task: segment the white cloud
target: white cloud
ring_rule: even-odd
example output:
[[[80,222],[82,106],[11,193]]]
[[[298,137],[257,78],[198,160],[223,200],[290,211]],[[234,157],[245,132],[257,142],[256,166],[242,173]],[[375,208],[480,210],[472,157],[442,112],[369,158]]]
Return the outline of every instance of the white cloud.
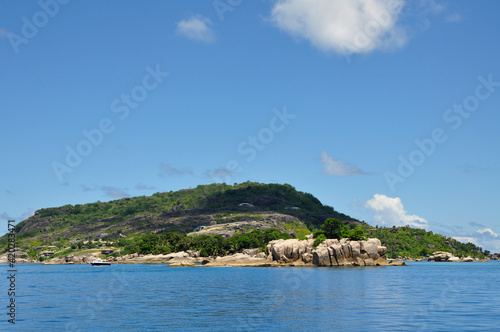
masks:
[[[344,176],[351,175],[361,175],[366,173],[355,166],[356,165],[345,163],[340,160],[336,160],[331,157],[323,150],[321,153],[321,161],[323,164],[323,172],[328,175]]]
[[[460,242],[465,243],[476,243],[477,241],[477,239],[473,237],[463,236],[457,236],[453,238]]]
[[[313,46],[325,51],[333,51],[341,54],[360,53],[366,53],[378,49],[383,49],[399,47],[405,44],[407,38],[404,29],[397,23],[405,0],[279,0],[271,10],[271,20],[278,28],[295,37],[302,38],[310,41]]]
[[[454,238],[461,242],[465,243],[470,242],[475,244],[483,248],[483,250],[489,250],[493,252],[500,252],[500,234],[496,233],[490,228],[484,228],[478,230],[471,234],[461,234],[461,236],[455,236]]]
[[[500,236],[494,232],[493,231],[491,228],[484,228],[479,230],[475,232],[479,234],[486,238],[494,238],[492,239],[500,238]]]
[[[160,177],[169,176],[178,176],[187,174],[192,176],[193,172],[190,168],[182,168],[182,169],[174,167],[170,164],[162,163],[160,163],[160,173],[158,174]]]
[[[375,194],[372,198],[365,203],[365,208],[373,215],[373,223],[381,225],[392,226],[403,226],[408,225],[421,228],[429,226],[426,220],[416,215],[409,215],[406,211],[399,197],[394,198],[379,194]]]
[[[177,25],[177,33],[178,33],[188,38],[196,41],[200,41],[208,43],[215,41],[215,36],[213,31],[209,26],[213,24],[210,19],[197,15],[185,20],[180,21]]]

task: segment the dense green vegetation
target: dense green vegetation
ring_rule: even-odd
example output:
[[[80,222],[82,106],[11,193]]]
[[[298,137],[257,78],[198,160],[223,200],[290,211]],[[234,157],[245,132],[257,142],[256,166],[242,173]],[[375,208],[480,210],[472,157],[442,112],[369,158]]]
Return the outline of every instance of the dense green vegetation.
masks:
[[[111,245],[122,249],[121,253],[165,253],[182,250],[203,250],[204,255],[214,255],[237,252],[243,248],[264,248],[268,241],[277,237],[285,238],[285,232],[301,239],[313,229],[316,246],[325,238],[349,238],[353,240],[360,240],[366,237],[377,237],[388,249],[388,256],[425,257],[436,251],[449,251],[458,256],[469,256],[483,257],[485,253],[472,243],[463,244],[453,239],[421,230],[407,227],[391,228],[375,228],[336,211],[332,207],[324,205],[311,194],[298,191],[289,184],[264,184],[251,182],[231,185],[223,184],[200,185],[195,188],[159,193],[147,196],[120,199],[108,202],[97,202],[79,205],[69,205],[38,210],[34,215],[16,226],[17,246],[34,258],[42,251],[69,252],[96,249],[104,245]],[[241,227],[232,238],[224,238],[218,235],[190,237],[184,235],[200,225],[223,224],[241,221],[266,221],[271,217],[278,230],[270,231],[255,231]],[[0,249],[7,249],[7,235],[0,238]]]
[[[173,252],[177,252],[190,250],[199,251],[202,257],[215,256],[222,256],[236,253],[243,249],[255,248],[259,248],[262,252],[266,252],[266,246],[270,241],[278,239],[289,239],[291,235],[282,232],[275,228],[271,228],[264,231],[257,230],[244,234],[238,233],[229,238],[225,238],[219,235],[201,235],[194,237],[188,236],[182,233],[172,232],[164,234],[151,234],[142,236],[135,239],[122,239],[118,241],[116,245],[123,248],[119,253],[111,254],[115,256],[133,253],[148,254],[168,254]]]
[[[351,227],[345,225],[343,221],[339,219],[333,218],[327,218],[321,227],[321,229],[317,229],[313,232],[314,244],[315,248],[322,242],[327,239],[340,239],[347,238],[350,240],[355,241],[366,240],[367,238],[365,231],[359,226],[354,226],[354,224],[350,224]]]
[[[309,228],[321,225],[327,217],[334,217],[346,220],[356,221],[348,216],[336,211],[331,207],[323,205],[320,201],[311,194],[298,191],[289,184],[265,184],[250,182],[232,185],[222,184],[201,185],[194,188],[153,194],[152,196],[144,196],[127,198],[106,202],[96,202],[87,204],[67,205],[61,207],[43,209],[36,211],[34,216],[18,224],[15,229],[19,239],[35,237],[44,234],[53,234],[51,238],[61,235],[65,238],[70,238],[79,235],[83,237],[98,227],[107,228],[111,237],[116,237],[121,233],[139,233],[155,230],[155,222],[168,220],[168,225],[164,226],[163,232],[174,231],[187,232],[205,221],[191,217],[196,216],[217,213],[217,221],[234,222],[228,217],[235,212],[242,214],[270,212],[283,213],[294,216],[305,223]],[[254,207],[240,207],[240,203],[249,203]],[[120,227],[110,227],[116,224]],[[181,218],[185,220],[175,222]]]
[[[471,243],[464,244],[452,238],[419,229],[407,227],[395,227],[391,228],[381,227],[372,228],[365,224],[365,229],[369,236],[378,238],[387,249],[387,255],[391,258],[395,258],[399,256],[404,257],[411,257],[415,258],[422,257],[426,257],[437,251],[443,251],[450,252],[459,257],[469,256],[481,258],[486,255],[481,248]]]

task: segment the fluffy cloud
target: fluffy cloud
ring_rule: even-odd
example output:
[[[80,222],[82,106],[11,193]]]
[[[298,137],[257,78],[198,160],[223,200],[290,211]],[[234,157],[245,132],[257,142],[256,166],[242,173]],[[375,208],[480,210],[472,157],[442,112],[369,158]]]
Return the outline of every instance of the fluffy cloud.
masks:
[[[461,234],[461,236],[455,236],[454,238],[461,242],[465,243],[470,242],[475,244],[481,247],[485,250],[489,250],[493,252],[500,252],[500,234],[496,233],[490,228],[483,228],[478,230],[471,234]]]
[[[500,240],[500,236],[494,232],[493,231],[491,228],[483,228],[485,229],[481,229],[475,232],[478,234],[482,234],[480,235],[484,238],[495,239],[499,238]]]
[[[185,20],[180,21],[177,25],[177,33],[178,33],[192,40],[205,42],[208,43],[212,42],[216,39],[214,33],[209,26],[213,24],[209,19],[198,15]]]
[[[415,227],[424,228],[428,226],[427,220],[416,215],[411,215],[407,213],[399,197],[394,198],[379,194],[375,194],[372,198],[365,203],[365,208],[373,215],[373,223],[376,224],[390,226],[402,226],[409,225]]]
[[[344,176],[351,175],[361,175],[367,173],[354,166],[356,165],[345,163],[340,160],[335,160],[324,151],[321,154],[321,161],[323,164],[323,172],[328,175]]]
[[[160,173],[157,175],[161,176],[159,177],[172,176],[191,175],[193,174],[193,171],[189,168],[182,168],[182,169],[174,167],[170,164],[162,163],[160,163]]]
[[[279,0],[271,10],[271,21],[281,30],[295,37],[308,40],[316,47],[325,51],[333,51],[341,54],[360,53],[365,53],[380,49],[399,47],[405,44],[407,38],[404,29],[397,24],[405,0]]]

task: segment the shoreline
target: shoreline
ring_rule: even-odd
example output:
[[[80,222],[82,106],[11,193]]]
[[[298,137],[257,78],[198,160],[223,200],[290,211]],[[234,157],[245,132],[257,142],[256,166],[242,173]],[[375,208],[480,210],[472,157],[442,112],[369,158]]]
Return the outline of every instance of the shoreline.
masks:
[[[60,265],[89,264],[98,259],[102,259],[112,264],[165,264],[169,267],[190,267],[201,266],[212,267],[221,266],[244,267],[328,267],[351,266],[405,266],[407,262],[418,262],[424,260],[420,258],[412,258],[408,257],[393,259],[388,259],[386,253],[386,247],[381,245],[380,239],[373,238],[359,241],[327,239],[315,247],[312,239],[304,240],[292,239],[270,241],[264,253],[258,248],[246,249],[232,255],[220,256],[202,257],[199,251],[184,251],[167,254],[130,254],[118,257],[104,257],[100,251],[54,257],[47,261],[36,262],[27,257],[21,258],[25,253],[15,251],[15,263],[20,264],[31,263],[45,265]],[[457,257],[448,252],[438,251],[425,259],[429,262],[488,262],[488,259],[480,259],[469,257]],[[2,254],[0,258],[0,264],[9,264],[8,254]]]

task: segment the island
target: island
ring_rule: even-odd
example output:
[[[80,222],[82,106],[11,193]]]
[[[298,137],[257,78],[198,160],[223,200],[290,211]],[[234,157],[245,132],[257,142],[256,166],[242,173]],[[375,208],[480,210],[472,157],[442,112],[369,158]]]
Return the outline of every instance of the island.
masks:
[[[374,227],[323,204],[311,194],[298,191],[290,184],[265,184],[252,182],[231,185],[223,184],[201,185],[193,188],[109,201],[40,209],[31,217],[15,225],[16,248],[9,248],[6,235],[0,238],[0,263],[6,263],[9,254],[15,255],[17,263],[68,264],[86,264],[98,258],[114,263],[166,263],[170,266],[312,266],[369,266],[399,264],[401,260],[470,261],[498,259],[500,255],[487,252],[471,243],[463,243],[448,237],[412,227]]]

